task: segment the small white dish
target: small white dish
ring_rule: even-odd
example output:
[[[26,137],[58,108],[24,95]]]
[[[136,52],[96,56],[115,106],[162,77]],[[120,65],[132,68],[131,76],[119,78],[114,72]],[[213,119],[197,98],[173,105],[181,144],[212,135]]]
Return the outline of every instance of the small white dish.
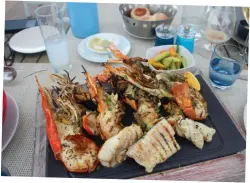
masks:
[[[190,73],[195,66],[195,61],[193,55],[184,47],[180,45],[179,48],[179,55],[184,57],[187,63],[187,67],[181,69],[171,70],[158,70],[154,68],[151,64],[148,64],[150,68],[156,72],[161,73],[165,73],[174,72],[183,73],[189,71]],[[147,49],[146,54],[146,59],[151,59],[158,55],[162,50],[168,50],[172,45],[165,45],[161,46],[158,46]]]
[[[109,60],[109,55],[107,54],[102,54],[95,52],[94,52],[88,48],[88,42],[90,38],[89,36],[88,38],[84,39],[78,46],[78,52],[81,57],[88,61],[98,63],[102,63],[107,62],[108,58]],[[131,48],[131,45],[129,41],[124,37],[116,34],[108,33],[100,33],[99,35],[103,36],[103,35],[111,37],[115,40],[116,48],[121,51],[124,55],[126,55],[130,52]],[[93,36],[95,36],[94,34]]]
[[[246,124],[247,126],[247,105],[246,103],[244,110],[244,120],[245,130],[247,128]]]
[[[2,152],[6,148],[12,139],[16,131],[19,121],[19,111],[18,106],[16,102],[13,97],[6,92],[7,98],[7,111],[5,120],[4,124],[2,128]]]

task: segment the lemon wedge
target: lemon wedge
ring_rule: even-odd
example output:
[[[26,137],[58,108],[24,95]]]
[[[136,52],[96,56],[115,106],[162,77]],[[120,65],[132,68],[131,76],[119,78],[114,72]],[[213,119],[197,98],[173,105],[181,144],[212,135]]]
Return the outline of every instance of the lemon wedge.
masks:
[[[190,72],[185,72],[184,75],[185,79],[189,85],[190,86],[198,91],[200,91],[201,87],[200,88],[200,84],[196,77]]]

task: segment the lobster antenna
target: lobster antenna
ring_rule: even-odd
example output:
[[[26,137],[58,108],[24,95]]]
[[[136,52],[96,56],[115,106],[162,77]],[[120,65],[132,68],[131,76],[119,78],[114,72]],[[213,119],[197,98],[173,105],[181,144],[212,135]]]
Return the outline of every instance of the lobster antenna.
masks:
[[[70,80],[70,76],[68,71],[64,70],[64,72],[66,72],[68,79],[69,82]]]
[[[87,72],[83,65],[80,66],[83,68],[84,72],[82,73],[86,73]]]
[[[75,77],[71,79],[71,83],[72,82],[75,80],[76,76]]]

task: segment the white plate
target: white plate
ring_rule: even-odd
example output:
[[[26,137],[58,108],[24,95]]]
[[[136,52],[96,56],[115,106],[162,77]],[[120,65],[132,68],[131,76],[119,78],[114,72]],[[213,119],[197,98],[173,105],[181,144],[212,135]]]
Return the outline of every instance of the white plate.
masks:
[[[25,29],[17,33],[10,39],[9,44],[11,48],[17,52],[21,53],[30,54],[41,52],[45,51],[46,49],[43,37],[40,30],[39,26],[35,26],[35,27]],[[47,35],[59,34],[58,30],[55,27],[51,26],[43,26],[43,30],[46,36]]]
[[[101,63],[106,62],[109,58],[108,54],[102,54],[96,53],[88,49],[87,42],[88,44],[88,40],[86,37],[78,46],[78,52],[81,57],[91,62]],[[131,46],[130,42],[124,37],[116,34],[108,33],[102,33],[102,35],[107,35],[111,37],[116,39],[116,48],[121,51],[124,55],[126,55],[130,52]]]
[[[19,110],[16,101],[12,98],[14,97],[10,96],[6,91],[7,99],[7,109],[6,118],[4,124],[2,128],[2,151],[6,148],[12,139],[16,131],[18,125],[19,119]]]
[[[102,54],[96,53],[90,50],[89,51],[87,44],[88,40],[86,37],[78,46],[78,52],[80,56],[88,61],[93,62],[100,63],[107,62],[107,61],[109,58],[108,54]],[[103,35],[106,34],[105,35],[109,34],[109,36],[111,36],[116,39],[116,44],[117,49],[121,51],[124,55],[126,55],[130,52],[131,48],[131,45],[129,41],[124,37],[116,34],[108,33],[102,33]]]
[[[30,28],[26,29],[25,29],[15,34],[10,40],[9,44],[12,49],[20,53],[25,53],[27,54],[32,53],[36,53],[41,52],[46,50],[44,42],[39,26],[38,26]]]
[[[245,105],[244,114],[244,120],[245,130],[247,127],[246,128],[247,122],[247,104]]]
[[[150,64],[149,63],[149,67],[156,72],[161,72],[165,73],[174,72],[183,73],[188,71],[192,72],[195,66],[195,61],[193,55],[184,47],[180,45],[179,46],[179,55],[184,57],[187,63],[187,67],[181,69],[171,70],[157,70]],[[168,50],[172,45],[164,45],[162,46],[157,46],[147,49],[146,54],[146,59],[151,59],[158,55],[160,51],[164,50]]]

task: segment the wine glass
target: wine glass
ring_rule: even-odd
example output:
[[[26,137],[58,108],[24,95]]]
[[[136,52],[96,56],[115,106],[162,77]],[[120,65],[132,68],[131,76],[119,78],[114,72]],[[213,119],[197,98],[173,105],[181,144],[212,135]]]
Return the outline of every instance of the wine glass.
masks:
[[[205,40],[209,42],[209,45],[208,43],[204,44],[204,48],[208,51],[212,51],[215,45],[224,43],[226,42],[233,36],[235,28],[236,20],[236,15],[235,8],[233,7],[228,7],[220,6],[222,7],[216,6],[209,6],[205,8],[205,11],[201,19],[200,28],[201,34],[204,36]]]

